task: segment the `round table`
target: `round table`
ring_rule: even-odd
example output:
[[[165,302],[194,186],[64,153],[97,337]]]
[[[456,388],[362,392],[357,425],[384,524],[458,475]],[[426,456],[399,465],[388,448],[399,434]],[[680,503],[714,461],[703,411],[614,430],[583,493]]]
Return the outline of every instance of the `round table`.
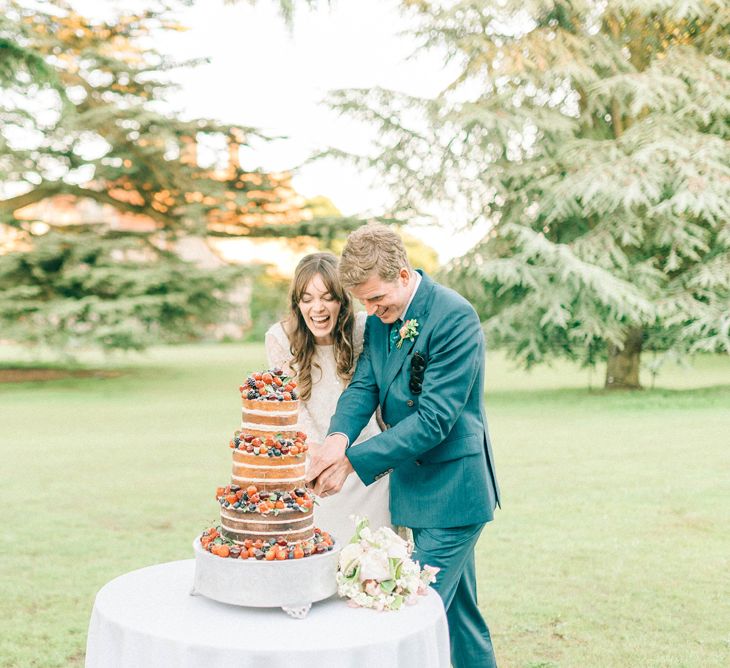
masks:
[[[314,604],[305,619],[294,619],[277,608],[246,608],[224,604],[199,596],[190,596],[194,573],[194,560],[184,560],[147,567],[121,576],[106,584],[97,594],[91,617],[87,642],[86,668],[145,668],[229,666],[233,668],[289,668],[303,666],[350,668],[448,668],[450,664],[448,631],[442,600],[432,589],[415,604],[393,613],[349,607],[345,600],[335,597]]]

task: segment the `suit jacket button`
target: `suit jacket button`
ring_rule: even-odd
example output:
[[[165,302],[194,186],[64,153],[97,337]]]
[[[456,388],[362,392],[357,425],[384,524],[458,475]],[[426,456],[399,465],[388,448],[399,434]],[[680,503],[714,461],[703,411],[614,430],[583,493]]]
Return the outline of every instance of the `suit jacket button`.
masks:
[[[414,401],[410,399],[406,401],[408,407],[413,407],[414,405]]]

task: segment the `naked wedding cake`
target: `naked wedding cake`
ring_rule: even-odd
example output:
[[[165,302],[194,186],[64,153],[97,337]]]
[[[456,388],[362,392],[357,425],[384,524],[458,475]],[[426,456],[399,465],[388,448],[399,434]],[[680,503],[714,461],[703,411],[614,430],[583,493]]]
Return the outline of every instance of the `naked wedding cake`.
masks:
[[[209,552],[221,557],[239,559],[276,560],[299,559],[332,550],[334,541],[329,534],[314,527],[313,498],[305,486],[306,435],[297,429],[299,403],[295,381],[285,376],[280,368],[251,374],[239,388],[243,402],[241,428],[235,432],[229,444],[232,451],[232,484],[217,489],[216,498],[220,505],[220,525],[205,531],[200,538],[201,546]]]

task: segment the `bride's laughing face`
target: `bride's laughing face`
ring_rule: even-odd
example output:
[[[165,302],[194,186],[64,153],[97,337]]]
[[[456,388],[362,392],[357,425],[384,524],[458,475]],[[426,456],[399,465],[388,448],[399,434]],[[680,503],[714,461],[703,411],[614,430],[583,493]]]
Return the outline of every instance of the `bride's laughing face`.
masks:
[[[312,333],[317,344],[324,345],[333,343],[333,332],[340,311],[341,305],[329,291],[320,274],[315,274],[307,285],[298,303],[299,309],[307,326]]]

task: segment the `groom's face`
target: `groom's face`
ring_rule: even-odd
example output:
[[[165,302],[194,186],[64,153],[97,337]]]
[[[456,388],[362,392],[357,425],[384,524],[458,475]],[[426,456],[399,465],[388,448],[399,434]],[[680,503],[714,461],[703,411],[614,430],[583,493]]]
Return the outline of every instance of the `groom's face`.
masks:
[[[408,268],[402,268],[395,281],[385,281],[376,274],[371,275],[366,281],[355,286],[351,290],[352,294],[364,305],[368,315],[376,315],[383,323],[390,324],[400,317],[410,298],[413,288],[413,281]]]

